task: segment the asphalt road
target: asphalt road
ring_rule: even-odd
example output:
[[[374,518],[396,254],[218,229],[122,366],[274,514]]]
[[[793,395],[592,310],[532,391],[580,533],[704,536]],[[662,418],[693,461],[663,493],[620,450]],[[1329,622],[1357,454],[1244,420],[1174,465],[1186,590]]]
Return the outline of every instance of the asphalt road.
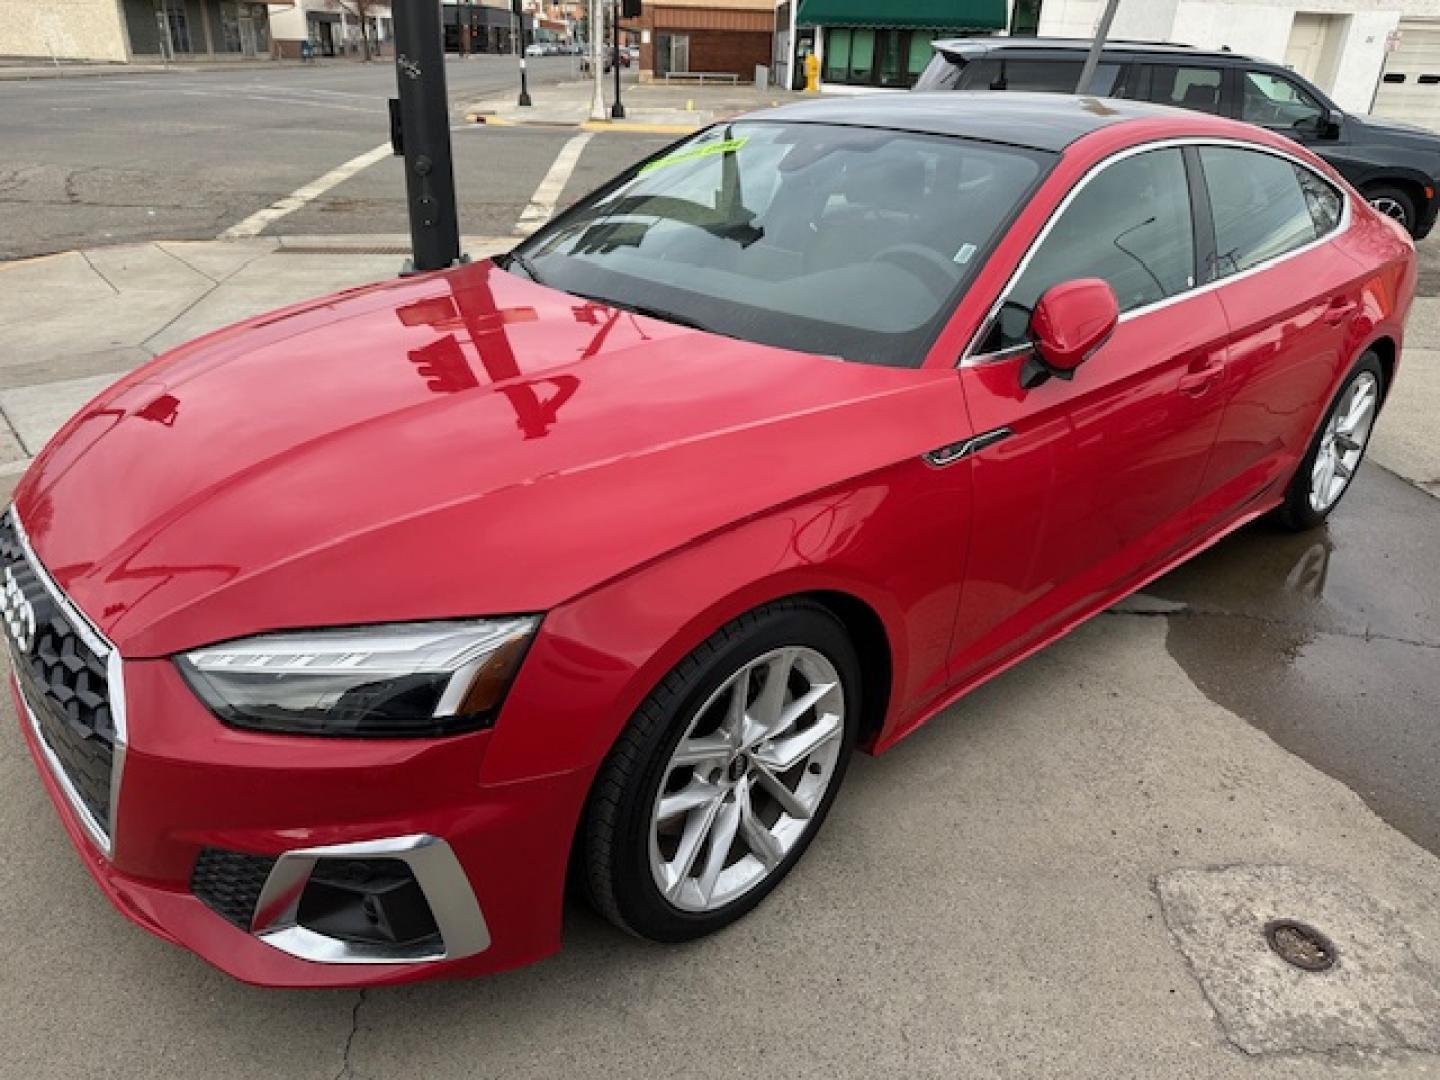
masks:
[[[394,94],[394,68],[388,61],[186,73],[0,82],[0,260],[82,247],[159,238],[208,239],[336,167],[388,141],[387,98]],[[462,231],[472,235],[507,235],[572,131],[498,130],[463,124],[459,110],[480,98],[507,93],[518,85],[513,57],[480,56],[447,63],[448,90],[457,121],[454,142]],[[291,233],[402,233],[407,231],[401,162],[388,158],[360,173],[270,230]],[[609,135],[591,141],[566,188],[564,199],[571,199],[668,139],[654,136]],[[531,59],[531,88],[538,101],[555,82],[573,78],[574,57]]]

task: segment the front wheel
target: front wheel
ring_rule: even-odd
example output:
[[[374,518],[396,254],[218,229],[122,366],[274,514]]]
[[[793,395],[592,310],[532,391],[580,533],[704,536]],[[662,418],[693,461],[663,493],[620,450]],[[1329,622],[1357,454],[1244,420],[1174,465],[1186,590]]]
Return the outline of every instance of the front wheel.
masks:
[[[782,601],[765,606],[725,626],[675,667],[636,712],[600,770],[587,807],[584,835],[585,877],[592,902],[610,921],[639,936],[667,943],[695,939],[729,924],[756,906],[794,866],[823,822],[841,784],[857,736],[860,683],[858,659],[843,626],[827,609],[806,601]]]
[[[1297,531],[1316,527],[1325,521],[1346,492],[1363,458],[1378,413],[1384,386],[1383,371],[1375,354],[1368,351],[1358,360],[1339,390],[1288,488],[1278,516],[1285,525]]]

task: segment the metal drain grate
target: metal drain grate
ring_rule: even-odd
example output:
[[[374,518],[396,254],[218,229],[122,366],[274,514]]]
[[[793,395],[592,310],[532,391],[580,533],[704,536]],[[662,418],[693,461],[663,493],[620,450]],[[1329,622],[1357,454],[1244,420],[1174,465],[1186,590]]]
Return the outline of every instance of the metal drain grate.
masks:
[[[1264,928],[1265,938],[1272,951],[1288,964],[1305,971],[1316,972],[1324,971],[1334,966],[1338,958],[1337,950],[1331,941],[1323,934],[1314,928],[1298,921],[1286,919],[1269,922]]]

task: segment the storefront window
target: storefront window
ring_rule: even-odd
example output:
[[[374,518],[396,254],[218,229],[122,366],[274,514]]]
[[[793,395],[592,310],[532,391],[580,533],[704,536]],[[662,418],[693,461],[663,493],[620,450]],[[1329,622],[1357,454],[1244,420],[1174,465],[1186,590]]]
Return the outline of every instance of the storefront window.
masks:
[[[875,30],[855,30],[852,37],[851,56],[847,82],[854,84],[870,81],[874,63],[875,49]]]
[[[932,40],[941,35],[939,31],[915,30],[830,28],[825,30],[824,81],[837,84],[905,88],[913,86],[933,55]]]
[[[906,71],[908,77],[906,85],[913,86],[934,55],[933,42],[928,36],[916,33],[912,33],[910,37],[908,59]]]
[[[849,81],[849,69],[851,54],[852,30],[839,28],[826,30],[824,59],[825,63],[824,79],[828,82],[837,83],[845,83]]]

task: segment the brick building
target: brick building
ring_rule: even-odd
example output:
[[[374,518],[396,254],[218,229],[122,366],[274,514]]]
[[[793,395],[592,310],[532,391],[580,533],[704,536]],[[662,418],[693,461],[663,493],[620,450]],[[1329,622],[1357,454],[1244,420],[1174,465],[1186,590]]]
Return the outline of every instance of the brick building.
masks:
[[[644,2],[640,18],[622,22],[623,29],[639,32],[641,78],[663,78],[667,72],[731,73],[746,82],[753,78],[756,65],[771,65],[776,21],[776,0],[663,0],[653,3]]]

